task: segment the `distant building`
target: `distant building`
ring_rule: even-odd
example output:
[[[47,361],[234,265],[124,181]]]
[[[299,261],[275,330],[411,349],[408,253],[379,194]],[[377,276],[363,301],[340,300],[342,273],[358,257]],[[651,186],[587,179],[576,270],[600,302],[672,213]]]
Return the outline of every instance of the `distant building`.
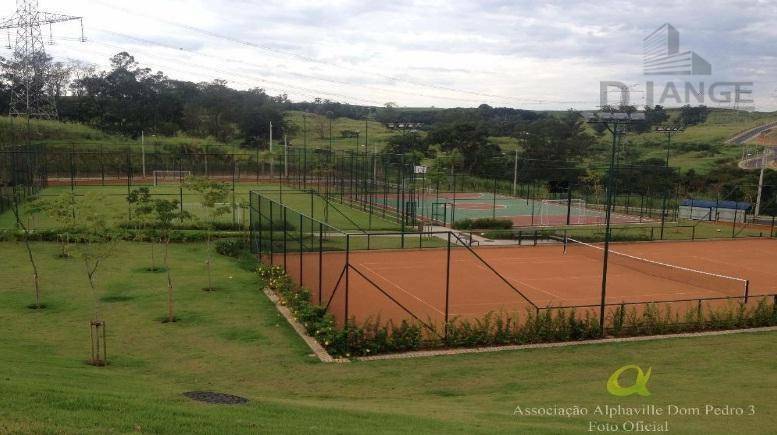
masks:
[[[423,123],[414,123],[402,122],[400,123],[394,122],[392,123],[386,123],[386,127],[391,130],[415,130],[419,129],[423,127]]]
[[[649,75],[711,75],[711,65],[694,51],[688,51],[680,52],[680,36],[678,31],[671,25],[667,23],[660,27],[643,40],[644,60],[644,74]]]
[[[744,222],[745,216],[752,208],[752,204],[748,202],[722,201],[691,199],[686,199],[681,202],[679,213],[679,217],[683,219],[710,221]]]

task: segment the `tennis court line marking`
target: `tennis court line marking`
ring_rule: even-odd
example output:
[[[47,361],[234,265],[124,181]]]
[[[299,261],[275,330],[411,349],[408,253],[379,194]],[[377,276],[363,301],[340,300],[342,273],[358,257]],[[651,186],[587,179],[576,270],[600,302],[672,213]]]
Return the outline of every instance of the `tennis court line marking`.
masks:
[[[546,294],[559,299],[564,300],[564,299],[553,293],[539,288],[528,284],[510,276],[506,276],[502,274],[508,281],[512,281],[522,286],[526,287],[533,290]],[[489,273],[489,274],[493,274],[494,272],[487,268],[477,263],[477,267]]]
[[[396,288],[416,300],[427,306],[439,314],[444,315],[444,313],[432,305],[408,291],[401,286],[390,280],[383,275],[362,263],[357,263],[372,273],[377,277],[383,280]]]

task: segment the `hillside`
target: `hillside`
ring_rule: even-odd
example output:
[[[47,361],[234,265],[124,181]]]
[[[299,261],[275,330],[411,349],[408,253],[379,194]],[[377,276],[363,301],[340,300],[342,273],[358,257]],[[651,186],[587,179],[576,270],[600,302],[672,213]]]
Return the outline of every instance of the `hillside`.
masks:
[[[751,113],[717,109],[711,111],[705,123],[687,127],[685,131],[672,137],[671,166],[678,168],[683,172],[692,169],[699,173],[706,173],[722,165],[736,164],[742,156],[742,146],[727,144],[727,140],[738,133],[756,126],[777,120],[777,113]],[[665,159],[667,139],[665,134],[651,132],[642,134],[630,134],[626,136],[625,143],[628,159],[632,161],[653,158]],[[608,148],[611,139],[608,134],[601,138],[602,148]],[[674,120],[678,114],[676,110],[668,110],[670,115]]]
[[[692,169],[699,173],[706,173],[718,167],[738,162],[743,152],[741,146],[725,143],[735,134],[756,126],[777,120],[777,113],[748,113],[717,109],[711,111],[705,123],[688,127],[685,132],[672,137],[671,165],[685,171]],[[104,149],[140,149],[140,139],[106,133],[82,124],[34,120],[31,124],[31,142],[45,144],[56,149],[98,150],[101,145]],[[354,149],[364,150],[365,139],[370,151],[383,149],[391,137],[403,133],[390,130],[383,124],[374,120],[368,121],[339,117],[332,120],[331,127],[333,149],[341,150]],[[288,138],[289,144],[295,147],[326,148],[330,146],[330,120],[324,116],[298,111],[287,111],[285,117],[291,127],[291,133]],[[182,146],[194,149],[219,149],[225,152],[251,153],[252,151],[240,148],[238,143],[224,143],[211,138],[201,138],[184,135],[170,136],[158,136],[152,135],[145,138],[147,152]],[[654,158],[666,158],[666,136],[652,132],[641,134],[629,134],[625,138],[626,161],[636,161]],[[25,142],[27,128],[26,123],[17,121],[13,127],[9,117],[0,117],[0,143]],[[594,163],[605,162],[610,142],[609,134],[601,134],[599,138],[599,144],[590,162]],[[499,145],[504,152],[512,154],[521,142],[513,137],[491,137],[491,141]],[[768,140],[777,142],[777,132],[772,132]],[[274,137],[274,144],[283,144],[283,137]],[[359,132],[357,147],[357,138],[344,132]],[[673,119],[679,113],[675,110],[668,110]]]

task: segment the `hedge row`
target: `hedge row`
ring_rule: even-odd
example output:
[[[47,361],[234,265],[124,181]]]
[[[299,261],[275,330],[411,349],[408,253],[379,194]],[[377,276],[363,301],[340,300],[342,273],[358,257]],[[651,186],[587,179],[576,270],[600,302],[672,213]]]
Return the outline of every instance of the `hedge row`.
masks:
[[[332,315],[323,307],[312,304],[309,290],[296,286],[280,267],[259,265],[258,272],[265,285],[277,294],[281,304],[287,306],[309,335],[315,338],[333,356],[347,357],[440,348],[473,347],[589,340],[602,337],[597,309],[578,313],[573,309],[553,309],[529,310],[525,313],[490,313],[479,319],[452,319],[448,324],[433,330],[414,322],[401,321],[398,325],[390,321],[383,322],[379,319],[369,319],[358,326],[352,317],[343,328],[338,328]],[[612,308],[606,314],[607,336],[621,337],[773,326],[777,325],[777,307],[771,298],[762,297],[755,306],[734,302],[716,309],[699,307],[682,314],[673,311],[669,304],[647,304],[640,309],[623,305]]]

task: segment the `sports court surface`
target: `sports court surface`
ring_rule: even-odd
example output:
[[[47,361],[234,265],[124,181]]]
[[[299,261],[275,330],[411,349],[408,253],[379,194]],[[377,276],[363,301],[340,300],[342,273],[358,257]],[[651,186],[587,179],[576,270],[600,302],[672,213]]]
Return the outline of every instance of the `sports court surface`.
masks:
[[[446,249],[379,251],[358,251],[350,253],[348,273],[348,316],[364,322],[367,318],[396,321],[413,318],[408,311],[418,318],[439,325],[444,320],[447,280],[449,318],[478,318],[489,312],[523,313],[535,307],[599,306],[601,292],[602,250],[591,245],[570,245],[565,255],[562,244],[531,247],[486,247],[473,249],[477,256],[465,248],[452,248],[449,269]],[[773,267],[777,249],[777,239],[740,239],[710,241],[613,244],[608,279],[607,304],[696,300],[702,298],[743,297],[748,279],[750,296],[777,293],[777,269]],[[344,253],[324,253],[322,296],[324,303],[331,298],[330,310],[341,321],[345,304],[344,279],[341,272],[345,263]],[[317,274],[317,253],[303,254],[303,283],[317,295],[317,285],[309,281]],[[295,277],[298,270],[288,258],[290,276]],[[639,256],[636,261],[628,255]]]
[[[605,222],[605,213],[590,206],[580,199],[564,200],[542,200],[514,197],[490,193],[463,193],[418,193],[415,207],[418,215],[447,225],[465,219],[490,218],[494,217],[509,219],[517,226],[545,225],[549,226],[566,224],[568,219],[570,224],[600,224]],[[395,208],[406,198],[398,198],[396,194],[375,196],[374,201],[380,206]],[[612,223],[635,223],[649,221],[647,217],[614,213],[612,217]]]

